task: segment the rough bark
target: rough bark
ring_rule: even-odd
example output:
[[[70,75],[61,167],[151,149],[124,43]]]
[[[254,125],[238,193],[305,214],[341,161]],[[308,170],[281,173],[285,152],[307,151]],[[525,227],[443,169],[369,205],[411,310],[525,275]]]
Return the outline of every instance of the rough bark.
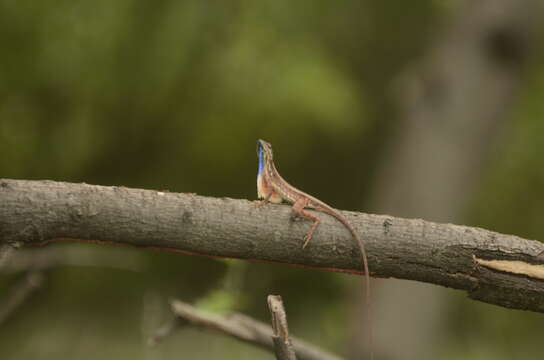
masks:
[[[188,194],[48,181],[35,181],[0,179],[0,243],[32,245],[62,240],[73,240],[103,242],[183,252],[188,254],[256,260],[304,266],[326,270],[361,274],[361,266],[358,245],[347,230],[332,217],[315,212],[323,221],[306,249],[302,249],[302,240],[308,228],[308,222],[291,220],[291,206],[278,205],[256,206],[255,202],[225,198],[213,198]],[[366,242],[372,276],[417,280],[463,290],[472,298],[506,307],[544,312],[544,243],[470,227],[429,222],[423,220],[397,218],[385,215],[374,215],[344,211],[343,213],[363,236]]]

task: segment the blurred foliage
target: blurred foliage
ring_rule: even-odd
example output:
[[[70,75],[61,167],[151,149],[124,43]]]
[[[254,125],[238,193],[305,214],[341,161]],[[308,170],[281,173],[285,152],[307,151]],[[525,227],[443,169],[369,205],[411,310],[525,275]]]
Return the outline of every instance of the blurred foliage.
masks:
[[[383,1],[208,1],[56,1],[0,0],[0,176],[8,178],[46,179],[116,185],[255,199],[255,139],[264,138],[274,145],[280,170],[294,183],[339,208],[370,210],[359,205],[372,190],[372,177],[399,118],[390,91],[394,78],[423,53],[436,30],[456,9],[456,1],[387,2]],[[339,353],[347,353],[350,286],[357,280],[346,276],[258,263],[245,264],[249,271],[238,272],[225,262],[174,254],[143,252],[149,261],[141,272],[73,266],[50,269],[46,286],[0,330],[0,347],[6,359],[44,359],[177,358],[181,352],[191,358],[273,358],[270,354],[215,335],[184,329],[155,349],[145,348],[146,336],[169,317],[165,302],[170,296],[198,302],[206,308],[243,311],[267,321],[266,294],[281,294],[285,300],[292,332]],[[536,61],[528,73],[524,95],[491,158],[491,166],[469,213],[471,224],[532,238],[544,238],[541,218],[544,177],[542,166],[544,68]],[[521,350],[536,353],[542,328],[534,314],[523,314],[465,300],[456,295],[441,346],[445,359],[510,359]]]
[[[544,208],[540,199],[541,189],[544,177],[544,169],[541,165],[544,154],[544,139],[541,135],[544,131],[544,104],[542,100],[544,96],[544,68],[539,67],[527,75],[528,80],[522,99],[513,111],[513,116],[517,120],[508,124],[503,132],[501,141],[496,144],[493,152],[492,163],[479,193],[474,202],[474,218],[484,227],[494,228],[501,232],[515,234],[522,237],[533,239],[544,239],[544,233],[541,220],[541,215]]]

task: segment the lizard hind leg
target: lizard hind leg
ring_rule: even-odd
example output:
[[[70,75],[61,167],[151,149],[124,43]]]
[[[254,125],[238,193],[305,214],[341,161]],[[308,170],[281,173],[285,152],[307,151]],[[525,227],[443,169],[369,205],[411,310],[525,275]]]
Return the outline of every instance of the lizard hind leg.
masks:
[[[312,225],[307,233],[304,238],[303,249],[305,248],[311,239],[317,227],[320,223],[320,219],[312,215],[304,210],[308,203],[308,199],[303,198],[298,199],[293,205],[292,210],[294,215],[306,218],[313,221]]]

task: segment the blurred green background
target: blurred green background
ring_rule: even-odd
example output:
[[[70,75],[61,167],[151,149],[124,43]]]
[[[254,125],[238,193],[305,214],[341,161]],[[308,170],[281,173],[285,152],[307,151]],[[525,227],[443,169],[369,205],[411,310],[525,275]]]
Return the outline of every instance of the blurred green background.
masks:
[[[403,114],[394,95],[394,83],[407,68],[427,53],[437,32],[451,20],[458,9],[456,1],[262,1],[66,1],[0,0],[0,176],[5,178],[42,179],[134,187],[250,199],[256,199],[256,139],[262,138],[274,144],[277,165],[286,180],[338,208],[373,212],[374,190]],[[48,246],[76,254],[72,263],[56,265],[45,272],[44,286],[0,327],[1,359],[220,359],[273,359],[273,355],[215,334],[184,327],[155,348],[146,347],[146,337],[170,318],[166,300],[173,297],[223,310],[238,310],[267,322],[266,294],[281,294],[286,304],[292,333],[327,349],[350,357],[361,282],[357,277],[268,264],[213,260],[175,254],[74,244]],[[544,68],[540,51],[535,51],[521,74],[521,85],[503,131],[494,143],[461,218],[449,220],[533,239],[543,239],[544,151]],[[442,293],[441,315],[421,359],[494,359],[535,358],[541,354],[542,315],[510,310],[468,300],[459,292],[422,284]],[[404,320],[378,317],[377,358],[397,358],[380,355],[382,348],[402,346],[386,331]],[[0,284],[0,302],[25,274],[17,272],[4,275]],[[374,281],[377,294],[389,280]],[[102,264],[113,251],[117,260]],[[400,298],[396,306],[412,311]],[[535,49],[542,43],[542,36],[534,37]],[[427,307],[424,299],[415,307]]]

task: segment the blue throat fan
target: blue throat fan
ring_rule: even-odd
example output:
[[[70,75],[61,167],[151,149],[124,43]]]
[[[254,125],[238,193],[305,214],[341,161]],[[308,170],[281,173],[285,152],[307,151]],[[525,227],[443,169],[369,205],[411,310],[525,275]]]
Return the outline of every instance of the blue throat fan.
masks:
[[[262,146],[258,140],[257,145],[258,143],[257,151],[259,160],[258,171],[258,175],[262,174],[262,172],[264,168],[264,154]]]

